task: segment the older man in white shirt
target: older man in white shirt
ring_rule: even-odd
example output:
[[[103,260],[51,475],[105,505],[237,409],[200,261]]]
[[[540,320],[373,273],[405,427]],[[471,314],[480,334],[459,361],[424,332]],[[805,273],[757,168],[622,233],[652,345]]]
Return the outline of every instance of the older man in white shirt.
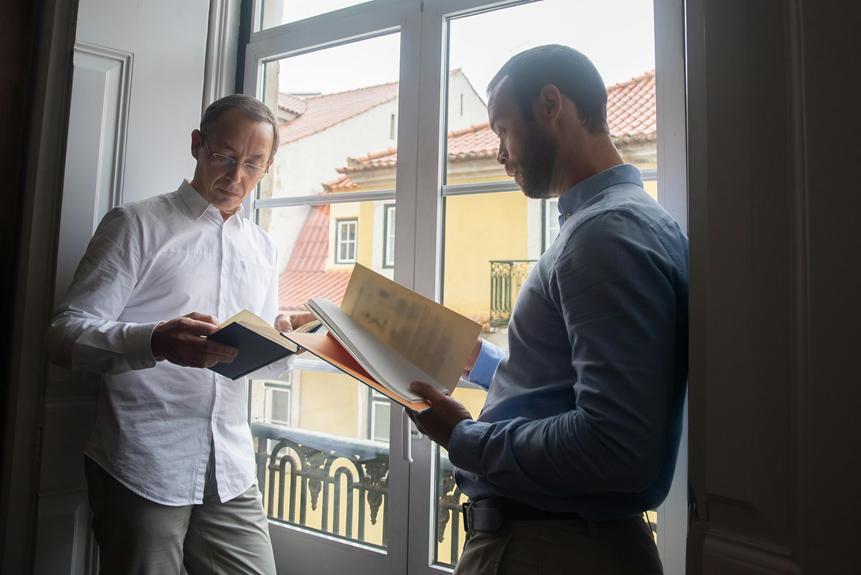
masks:
[[[248,96],[234,94],[207,107],[198,130],[191,132],[191,152],[197,163],[192,182],[184,181],[176,191],[117,208],[106,214],[79,265],[73,283],[48,329],[52,361],[69,368],[103,374],[95,428],[86,450],[86,468],[94,526],[104,573],[191,573],[276,573],[267,523],[255,479],[253,445],[246,417],[244,386],[203,368],[234,359],[236,350],[204,339],[222,320],[245,308],[272,322],[277,312],[276,249],[270,237],[244,215],[242,203],[268,170],[278,146],[276,119],[264,104]]]

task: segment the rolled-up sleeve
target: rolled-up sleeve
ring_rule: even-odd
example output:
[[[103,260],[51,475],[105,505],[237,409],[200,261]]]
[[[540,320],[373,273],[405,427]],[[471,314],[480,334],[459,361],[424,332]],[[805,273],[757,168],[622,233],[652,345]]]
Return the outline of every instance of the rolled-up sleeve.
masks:
[[[151,367],[155,364],[151,349],[151,336],[158,322],[144,323],[123,322],[118,320],[137,282],[141,259],[139,236],[134,216],[123,208],[116,208],[108,213],[101,222],[76,270],[72,283],[50,323],[47,335],[49,356],[54,363],[67,368],[84,371],[111,374]]]
[[[607,212],[581,224],[553,264],[548,296],[563,315],[571,349],[570,362],[577,379],[571,381],[577,409],[538,419],[520,417],[496,422],[464,421],[457,425],[449,443],[449,457],[455,466],[479,476],[503,492],[548,495],[611,492],[639,492],[648,488],[660,472],[664,459],[674,391],[677,329],[673,262],[653,227],[624,212]]]

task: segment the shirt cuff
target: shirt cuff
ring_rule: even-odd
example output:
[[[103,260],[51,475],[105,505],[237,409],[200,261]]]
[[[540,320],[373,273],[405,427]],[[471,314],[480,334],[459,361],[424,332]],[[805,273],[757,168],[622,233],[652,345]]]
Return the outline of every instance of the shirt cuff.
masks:
[[[465,419],[456,425],[449,440],[448,455],[450,462],[457,468],[479,475],[483,475],[481,467],[482,457],[482,440],[490,428],[490,423]]]
[[[154,322],[131,325],[128,329],[126,336],[127,361],[131,369],[135,370],[151,368],[156,364],[156,360],[153,355],[151,344],[152,335],[155,329],[161,322]]]
[[[489,388],[496,370],[499,364],[505,355],[505,350],[487,341],[482,339],[480,352],[473,367],[468,376],[469,381],[487,389]]]

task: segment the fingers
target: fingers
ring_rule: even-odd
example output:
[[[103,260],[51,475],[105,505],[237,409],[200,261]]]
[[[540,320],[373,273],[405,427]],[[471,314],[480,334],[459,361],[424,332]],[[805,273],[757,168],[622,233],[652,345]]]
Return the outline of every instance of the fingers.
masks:
[[[203,322],[218,326],[219,322],[214,316],[197,312],[192,312],[182,317],[184,317]]]
[[[289,313],[282,313],[277,315],[274,324],[275,329],[281,332],[287,332],[292,331],[293,327],[290,317]]]
[[[217,363],[227,363],[231,362],[236,358],[238,351],[236,348],[218,343],[214,342],[206,341],[203,351],[205,355],[218,360]]]
[[[424,382],[417,382],[419,381],[411,383],[410,390],[423,398],[432,404],[444,401],[449,398],[433,386]]]
[[[298,312],[292,316],[291,321],[294,327],[299,327],[305,324],[315,320],[317,318],[310,312],[305,311],[303,312]]]
[[[180,319],[180,325],[183,332],[198,336],[205,336],[210,334],[217,330],[218,324],[199,320],[188,317],[185,317]]]

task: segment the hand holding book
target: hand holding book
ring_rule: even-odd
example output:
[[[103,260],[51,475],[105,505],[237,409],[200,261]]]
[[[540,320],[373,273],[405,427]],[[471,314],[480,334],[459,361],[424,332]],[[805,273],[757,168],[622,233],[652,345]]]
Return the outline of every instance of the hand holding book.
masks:
[[[207,341],[230,346],[238,350],[235,359],[230,363],[219,363],[208,367],[218,373],[231,379],[237,379],[300,351],[298,346],[261,318],[249,311],[243,310],[222,323],[217,329],[208,335]],[[320,321],[313,320],[296,328],[293,332],[311,332],[320,327]],[[284,317],[280,325],[284,326]]]
[[[196,312],[192,312],[184,316],[160,323],[152,333],[150,346],[154,358],[166,360],[181,366],[204,368],[220,364],[228,364],[236,358],[237,350],[233,347],[206,337],[218,329],[217,320],[212,316]]]
[[[411,386],[411,390],[419,395],[430,404],[429,408],[419,412],[408,410],[408,414],[420,432],[427,436],[442,447],[447,449],[452,432],[460,421],[473,419],[471,415],[464,405],[448,395],[440,392],[432,386],[422,382],[414,382]]]

